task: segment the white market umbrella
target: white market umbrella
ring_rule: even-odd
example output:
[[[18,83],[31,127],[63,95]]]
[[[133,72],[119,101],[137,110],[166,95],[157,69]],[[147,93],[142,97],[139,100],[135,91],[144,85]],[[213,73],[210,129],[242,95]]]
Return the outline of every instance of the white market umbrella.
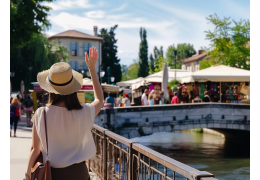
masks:
[[[162,85],[162,90],[164,93],[164,97],[167,101],[169,99],[168,88],[167,90],[168,84],[168,69],[166,61],[164,64],[163,70]]]
[[[22,97],[24,98],[24,93],[25,89],[23,79],[21,82],[20,92]]]

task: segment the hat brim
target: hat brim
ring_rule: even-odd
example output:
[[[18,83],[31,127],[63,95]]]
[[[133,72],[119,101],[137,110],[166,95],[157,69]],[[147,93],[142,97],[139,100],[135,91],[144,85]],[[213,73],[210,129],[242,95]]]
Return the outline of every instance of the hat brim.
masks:
[[[49,70],[48,70],[38,73],[37,77],[37,81],[39,82],[40,87],[50,93],[53,93],[63,95],[68,95],[78,91],[81,89],[83,82],[83,75],[73,70],[72,71],[73,77],[72,81],[68,84],[64,86],[56,86],[52,84],[48,81]]]

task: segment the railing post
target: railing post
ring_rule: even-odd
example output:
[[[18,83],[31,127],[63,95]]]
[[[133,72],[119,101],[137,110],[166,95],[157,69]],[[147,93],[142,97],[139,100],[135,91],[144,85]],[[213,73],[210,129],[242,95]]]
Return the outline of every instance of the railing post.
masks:
[[[104,180],[107,180],[107,141],[105,133],[105,130],[103,133],[103,158],[102,156],[103,160],[103,172]]]
[[[134,154],[137,155],[137,151],[132,148],[132,144],[134,143],[131,143],[130,148],[130,180],[136,180],[138,179],[137,175],[139,172],[138,170],[138,173],[136,172],[139,167],[138,162],[138,161],[135,157],[134,159]]]

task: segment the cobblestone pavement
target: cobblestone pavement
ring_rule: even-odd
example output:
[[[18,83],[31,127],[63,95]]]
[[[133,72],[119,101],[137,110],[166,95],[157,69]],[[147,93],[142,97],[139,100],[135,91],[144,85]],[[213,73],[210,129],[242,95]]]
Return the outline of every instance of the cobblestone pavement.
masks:
[[[12,133],[12,137],[10,137],[10,180],[20,180],[24,179],[24,174],[27,169],[28,160],[30,148],[31,148],[32,134],[32,128],[30,128],[26,127],[26,119],[25,115],[22,115],[23,122],[18,122],[18,125],[16,135],[18,137],[13,137],[13,130]],[[96,174],[90,172],[91,180],[99,180],[99,178],[97,178]]]

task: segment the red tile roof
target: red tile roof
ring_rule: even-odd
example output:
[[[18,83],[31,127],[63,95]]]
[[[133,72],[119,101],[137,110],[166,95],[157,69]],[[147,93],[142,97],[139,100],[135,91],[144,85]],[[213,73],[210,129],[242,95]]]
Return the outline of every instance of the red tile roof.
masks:
[[[91,35],[84,33],[74,30],[70,30],[63,32],[52,36],[47,39],[58,38],[74,38],[81,39],[96,40],[103,42],[103,38]]]
[[[193,55],[193,56],[182,60],[183,63],[195,61],[202,59],[204,59],[207,55],[207,53],[201,53],[203,54],[199,54]]]

